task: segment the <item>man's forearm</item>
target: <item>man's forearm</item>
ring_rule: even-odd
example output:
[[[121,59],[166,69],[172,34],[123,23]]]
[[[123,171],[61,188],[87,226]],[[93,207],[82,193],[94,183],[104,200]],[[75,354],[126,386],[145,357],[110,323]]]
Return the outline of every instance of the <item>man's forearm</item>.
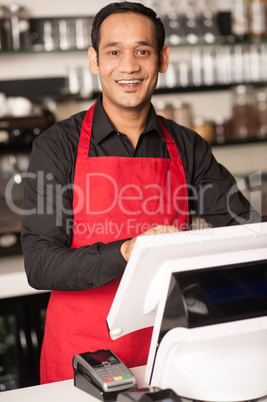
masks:
[[[120,277],[124,270],[126,263],[120,252],[120,248],[122,241],[112,242],[107,244],[99,243],[74,249],[58,245],[45,239],[35,239],[30,234],[22,236],[22,242],[25,261],[25,268],[29,283],[33,287],[38,289],[71,291],[87,289],[103,285],[116,278]]]

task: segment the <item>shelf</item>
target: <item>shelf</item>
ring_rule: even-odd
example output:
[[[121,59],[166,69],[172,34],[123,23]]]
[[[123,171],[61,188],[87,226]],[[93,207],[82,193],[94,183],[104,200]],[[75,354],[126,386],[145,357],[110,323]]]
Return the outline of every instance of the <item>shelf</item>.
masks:
[[[53,77],[51,78],[45,78],[25,79],[0,81],[0,92],[4,92],[8,96],[24,96],[35,102],[41,102],[45,97],[50,97],[58,101],[74,100],[77,101],[86,101],[96,99],[100,92],[93,92],[90,97],[82,97],[78,94],[70,94],[66,93],[68,86],[68,77]],[[207,92],[226,91],[238,85],[251,85],[257,88],[259,88],[267,86],[267,82],[234,82],[236,83],[194,86],[166,88],[157,88],[154,94],[157,95],[179,94],[186,93]]]
[[[267,143],[267,137],[265,138],[250,138],[242,140],[243,139],[237,140],[232,140],[221,144],[217,143],[211,143],[210,146],[213,147],[222,147],[227,146],[225,147],[232,146],[237,146],[249,144],[258,144]]]
[[[78,52],[87,52],[88,50],[87,46],[86,48],[81,49],[75,48],[71,48],[63,50],[64,49],[58,49],[48,50],[50,51],[43,49],[32,49],[12,50],[0,50],[0,58],[2,54],[3,55],[19,55],[38,54],[43,53],[48,54],[59,53]]]
[[[156,95],[171,94],[175,94],[199,92],[208,92],[223,91],[228,90],[236,86],[241,85],[250,85],[256,87],[260,87],[259,88],[267,85],[267,82],[236,82],[232,83],[226,84],[221,84],[194,86],[181,87],[165,88],[160,88],[156,89],[155,94]]]
[[[183,42],[179,44],[175,45],[170,43],[166,40],[166,44],[173,48],[197,47],[210,46],[244,45],[248,45],[266,43],[267,45],[267,38],[238,40],[232,36],[228,37],[224,37],[218,38],[213,42],[199,41],[196,43]],[[87,51],[89,46],[84,48],[53,49],[49,51],[41,48],[36,48],[16,50],[0,50],[0,55],[16,55],[31,54],[48,53],[46,54],[52,53],[81,52]]]
[[[0,81],[0,92],[4,92],[7,97],[12,96],[23,96],[28,98],[34,102],[42,102],[44,98],[50,97],[57,101],[63,102],[67,100],[84,101],[92,100],[97,98],[99,94],[99,91],[94,91],[91,96],[83,97],[78,94],[71,94],[67,93],[68,83],[68,76],[62,76],[60,77],[52,77],[28,79],[8,80]],[[234,82],[226,84],[221,84],[193,86],[194,85],[184,86],[178,86],[170,88],[157,88],[154,93],[156,95],[183,94],[190,93],[196,93],[226,91],[238,85],[249,85],[258,88],[267,87],[267,82],[265,81],[255,82]]]
[[[12,96],[22,96],[28,98],[33,101],[37,102],[41,102],[44,98],[48,97],[57,98],[61,94],[63,89],[67,87],[68,82],[66,77],[56,77],[52,78],[44,78],[28,79],[10,80],[0,81],[0,92],[4,92],[7,97]]]
[[[212,42],[203,41],[199,41],[195,43],[183,42],[179,44],[175,45],[170,43],[166,40],[166,44],[167,44],[172,48],[194,47],[211,46],[225,46],[230,45],[228,46],[235,45],[249,45],[256,44],[267,43],[267,38],[260,38],[237,40],[234,36],[230,36],[228,37],[221,37]]]

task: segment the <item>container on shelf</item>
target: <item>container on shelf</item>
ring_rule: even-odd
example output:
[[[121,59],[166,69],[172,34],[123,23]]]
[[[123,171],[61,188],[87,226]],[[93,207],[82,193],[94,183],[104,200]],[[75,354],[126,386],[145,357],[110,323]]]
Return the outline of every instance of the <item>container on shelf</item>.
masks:
[[[156,113],[157,114],[164,117],[164,118],[174,120],[174,109],[172,105],[173,104],[168,103],[163,100],[157,100],[154,102],[154,106]]]
[[[233,8],[232,13],[232,32],[237,39],[241,40],[247,37],[248,35],[249,30],[248,11],[248,5],[247,0],[234,0]]]
[[[162,17],[162,21],[164,25],[166,33],[166,38],[168,43],[173,46],[178,45],[185,42],[185,33],[182,25],[181,16],[178,14],[174,12],[170,12]]]
[[[175,99],[173,103],[173,118],[176,123],[183,126],[190,128],[192,127],[192,116],[190,104],[182,102],[180,99]]]
[[[215,143],[219,144],[223,144],[228,142],[231,141],[232,137],[232,129],[231,120],[225,118],[221,116],[216,116],[213,122],[215,138]]]
[[[5,23],[6,7],[2,5],[0,5],[0,51],[2,50],[6,50],[7,48],[7,38],[5,28]]]
[[[257,133],[259,138],[267,138],[267,91],[265,90],[266,91],[261,91],[256,94],[256,111],[257,119],[258,129]]]
[[[198,2],[195,0],[187,0],[186,5],[186,7],[184,4],[184,11],[182,17],[182,22],[185,34],[186,42],[190,44],[197,44],[201,39],[201,33],[199,21],[199,17]]]
[[[203,138],[209,143],[214,143],[215,138],[215,134],[213,125],[210,121],[203,118],[204,117],[196,116],[194,119],[192,129],[195,131]]]
[[[209,43],[214,43],[219,36],[219,32],[216,15],[217,13],[216,6],[216,2],[213,1],[215,0],[203,0],[202,2],[202,6],[200,11],[199,22],[201,34],[201,38],[203,38],[203,41]]]
[[[232,118],[233,120],[233,139],[240,140],[251,139],[257,137],[257,127],[256,112],[255,103],[251,87],[243,85],[239,85],[234,89],[233,98]]]
[[[8,5],[2,5],[0,8],[0,50],[13,50],[17,51],[31,48],[30,47],[30,30],[29,15],[27,10],[23,7],[16,3],[12,3]]]
[[[47,51],[60,50],[85,49],[89,47],[91,41],[90,34],[92,23],[92,17],[80,16],[75,17],[62,17],[40,18],[30,18],[31,32],[31,38],[32,48],[35,50],[43,50]]]
[[[258,38],[263,37],[266,33],[266,1],[264,0],[249,0],[249,13],[248,11],[249,19],[249,37],[254,38]]]

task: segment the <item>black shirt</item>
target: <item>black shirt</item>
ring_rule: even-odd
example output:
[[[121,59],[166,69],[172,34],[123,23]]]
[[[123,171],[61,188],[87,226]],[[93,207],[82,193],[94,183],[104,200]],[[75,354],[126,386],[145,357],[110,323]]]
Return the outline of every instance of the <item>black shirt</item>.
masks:
[[[114,241],[107,244],[97,243],[75,249],[70,248],[72,240],[72,232],[69,224],[72,213],[72,203],[73,195],[71,185],[74,181],[75,164],[81,128],[86,112],[84,111],[54,125],[43,133],[34,141],[29,168],[29,177],[25,182],[24,216],[22,226],[22,244],[25,261],[25,267],[30,285],[38,289],[59,290],[78,290],[100,286],[122,275],[126,264],[120,252],[120,247],[124,240]],[[169,120],[161,118],[163,124],[175,141],[184,167],[188,188],[189,208],[205,219],[213,227],[261,221],[260,215],[252,209],[249,203],[237,189],[235,180],[229,172],[215,160],[207,143],[196,133]],[[126,135],[115,130],[103,108],[99,97],[95,107],[89,153],[89,157],[108,156],[170,158],[169,154],[162,137],[158,120],[152,105],[151,106],[145,130],[140,136],[137,146],[133,148]],[[228,204],[228,195],[230,190],[234,191]]]

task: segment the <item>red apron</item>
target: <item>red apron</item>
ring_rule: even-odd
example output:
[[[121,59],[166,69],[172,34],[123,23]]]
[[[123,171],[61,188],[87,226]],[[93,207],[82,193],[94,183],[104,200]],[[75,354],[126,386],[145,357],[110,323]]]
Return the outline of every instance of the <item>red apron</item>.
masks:
[[[159,120],[162,134],[170,155],[170,159],[155,158],[105,157],[88,157],[91,135],[94,105],[85,116],[80,136],[75,173],[73,199],[74,223],[72,247],[76,248],[98,242],[108,242],[133,237],[158,224],[175,225],[181,230],[188,229],[188,201],[185,176],[183,166],[173,139]],[[72,359],[75,354],[105,348],[109,348],[119,356],[129,368],[146,364],[150,343],[152,327],[126,335],[115,341],[110,339],[106,323],[106,319],[119,284],[120,279],[116,279],[104,285],[96,288],[79,291],[52,291],[47,312],[45,333],[41,358],[41,384],[73,378]]]

